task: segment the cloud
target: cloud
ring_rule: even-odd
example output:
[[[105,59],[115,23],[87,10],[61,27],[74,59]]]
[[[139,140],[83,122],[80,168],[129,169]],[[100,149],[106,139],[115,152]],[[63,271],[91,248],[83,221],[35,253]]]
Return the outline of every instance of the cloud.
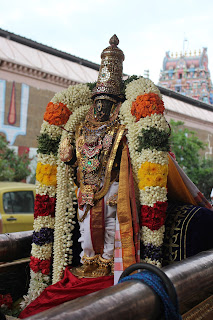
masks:
[[[131,74],[135,73],[142,75],[145,69],[149,69],[151,78],[157,83],[164,56],[166,51],[178,52],[182,51],[184,38],[188,39],[188,50],[198,50],[204,46],[208,47],[209,61],[209,67],[213,72],[213,49],[212,36],[213,22],[210,15],[213,10],[213,2],[206,0],[202,0],[202,7],[199,0],[153,0],[149,2],[142,0],[123,1],[119,0],[41,0],[34,1],[10,0],[10,7],[6,1],[2,1],[0,13],[0,23],[2,28],[42,43],[91,61],[100,63],[100,55],[103,49],[107,47],[109,38],[116,32],[120,40],[119,47],[123,50],[126,57],[124,64],[124,72]]]

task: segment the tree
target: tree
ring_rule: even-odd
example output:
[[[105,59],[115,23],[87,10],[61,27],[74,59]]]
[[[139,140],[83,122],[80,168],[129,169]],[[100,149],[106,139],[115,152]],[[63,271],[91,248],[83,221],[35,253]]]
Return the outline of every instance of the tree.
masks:
[[[0,181],[21,181],[25,179],[30,174],[30,170],[28,167],[30,162],[27,154],[24,154],[20,156],[16,154],[14,150],[10,149],[8,145],[8,141],[4,137],[0,135]]]
[[[201,150],[205,150],[206,144],[199,139],[194,131],[190,130],[184,127],[183,128],[184,122],[180,121],[175,121],[171,119],[170,121],[171,131],[170,141],[171,145],[171,149],[174,153],[176,157],[178,164],[182,167],[185,172],[194,183],[206,197],[206,198],[210,199],[210,193],[213,186],[213,159],[210,158],[206,159],[200,155]]]

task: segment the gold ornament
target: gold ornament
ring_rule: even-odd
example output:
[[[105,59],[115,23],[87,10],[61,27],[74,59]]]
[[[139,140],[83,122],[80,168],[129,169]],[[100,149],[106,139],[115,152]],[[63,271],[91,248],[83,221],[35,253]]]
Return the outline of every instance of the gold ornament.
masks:
[[[97,82],[96,86],[93,91],[93,95],[94,99],[97,95],[101,95],[105,94],[115,96],[122,99],[121,88],[122,79],[123,75],[123,66],[124,56],[123,51],[118,48],[119,40],[116,35],[113,35],[109,42],[111,45],[102,51],[101,58],[102,59]]]

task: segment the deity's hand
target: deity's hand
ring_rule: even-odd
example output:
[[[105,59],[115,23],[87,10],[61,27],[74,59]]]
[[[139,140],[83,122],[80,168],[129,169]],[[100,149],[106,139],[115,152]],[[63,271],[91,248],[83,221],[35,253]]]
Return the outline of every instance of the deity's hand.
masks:
[[[60,145],[59,156],[60,154],[60,160],[64,162],[68,162],[72,160],[73,156],[73,147],[70,142],[68,137],[67,137],[65,138],[64,138]]]

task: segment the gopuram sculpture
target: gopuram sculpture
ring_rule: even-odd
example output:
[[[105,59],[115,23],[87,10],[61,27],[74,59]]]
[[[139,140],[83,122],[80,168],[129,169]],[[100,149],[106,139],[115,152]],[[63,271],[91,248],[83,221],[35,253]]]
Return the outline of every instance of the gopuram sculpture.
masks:
[[[159,90],[151,80],[134,76],[123,81],[123,68],[124,54],[118,47],[118,39],[115,34],[110,40],[110,45],[101,53],[101,64],[97,84],[78,84],[56,94],[47,106],[38,141],[38,161],[36,173],[36,191],[32,253],[30,265],[31,271],[30,287],[26,298],[26,305],[38,297],[45,288],[61,280],[66,269],[77,277],[94,278],[113,276],[115,285],[122,271],[132,264],[141,261],[161,267],[167,205],[168,198],[196,205],[204,199],[196,197],[197,189],[181,171],[174,159],[169,155],[170,149],[169,140],[170,128],[164,116],[164,104]]]

